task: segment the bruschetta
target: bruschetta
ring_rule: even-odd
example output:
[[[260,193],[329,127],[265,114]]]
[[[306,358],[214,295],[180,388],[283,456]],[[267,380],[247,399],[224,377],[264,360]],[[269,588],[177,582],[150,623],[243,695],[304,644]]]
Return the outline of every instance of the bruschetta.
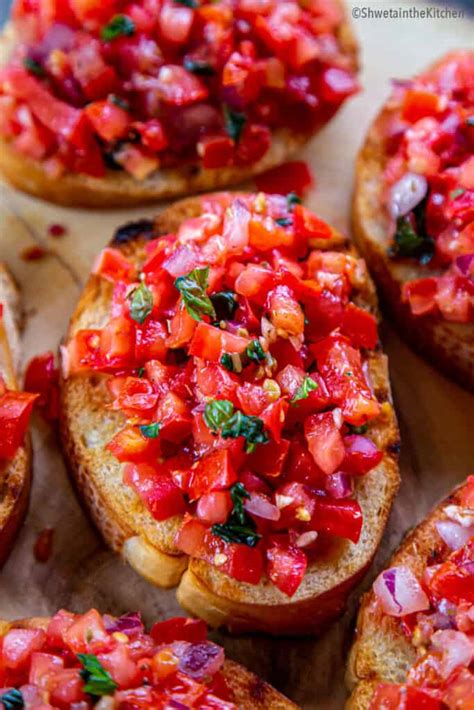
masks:
[[[390,567],[378,576],[371,591],[363,598],[357,624],[357,637],[351,653],[348,671],[348,682],[353,691],[347,706],[348,710],[468,710],[473,707],[474,691],[473,657],[474,652],[474,478],[472,476],[445,500],[417,527],[408,535],[390,562]]]
[[[314,133],[357,88],[356,43],[339,0],[312,0],[303,5],[295,0],[280,3],[273,0],[204,1],[140,0],[125,5],[121,0],[99,2],[41,0],[33,5],[27,0],[15,0],[12,25],[8,31],[13,52],[0,75],[0,170],[17,187],[42,198],[67,205],[107,207],[129,205],[224,187],[241,181],[283,162]]]
[[[18,372],[20,361],[19,327],[21,312],[19,292],[10,274],[0,262],[0,566],[3,564],[11,550],[14,539],[22,523],[27,510],[31,481],[31,455],[29,442],[26,431],[35,396],[18,391]]]
[[[474,78],[474,51],[459,51],[448,55],[414,79],[394,82],[393,93],[372,125],[358,158],[353,209],[353,227],[356,240],[379,287],[388,311],[392,314],[401,332],[413,347],[463,387],[474,389]]]
[[[226,659],[222,648],[207,640],[207,630],[204,622],[178,617],[155,623],[147,633],[138,613],[130,613],[118,618],[93,610],[77,615],[62,609],[50,618],[32,618],[16,622],[0,621],[0,705],[6,709],[27,708],[31,710],[110,710],[174,708],[196,708],[214,710],[297,710],[297,706],[242,666]]]
[[[364,264],[344,237],[299,203],[297,196],[219,193],[176,203],[151,222],[143,221],[122,227],[98,259],[75,312],[62,351],[61,426],[64,451],[77,488],[107,542],[141,574],[157,586],[178,586],[178,599],[184,608],[206,620],[211,626],[283,634],[303,634],[318,631],[342,611],[348,593],[367,568],[377,548],[398,484],[398,432],[391,400],[387,363],[378,339],[376,298]]]

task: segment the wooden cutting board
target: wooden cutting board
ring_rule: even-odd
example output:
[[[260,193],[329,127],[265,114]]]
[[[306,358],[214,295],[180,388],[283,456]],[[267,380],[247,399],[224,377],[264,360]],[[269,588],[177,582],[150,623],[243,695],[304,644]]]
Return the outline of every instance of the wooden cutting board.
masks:
[[[0,577],[0,616],[12,618],[53,613],[59,606],[82,612],[92,606],[118,614],[140,608],[147,622],[180,612],[173,593],[152,588],[105,548],[79,508],[68,481],[53,431],[40,421],[35,421],[33,434],[35,454],[33,492],[29,516],[15,548]],[[22,288],[26,313],[24,340],[24,362],[33,355],[58,346],[94,257],[120,223],[155,213],[155,208],[101,213],[63,209],[23,196],[0,183],[0,257],[10,265]],[[400,421],[402,440],[401,470],[403,481],[381,549],[371,572],[361,588],[365,588],[408,528],[412,526],[453,486],[474,470],[473,428],[474,398],[445,379],[403,345],[388,323],[383,325],[382,335],[390,360],[394,395]],[[308,204],[341,230],[349,232],[349,208],[355,156],[369,122],[388,93],[390,78],[409,76],[449,49],[473,46],[474,17],[461,19],[361,19],[353,21],[361,46],[363,91],[345,106],[338,116],[302,153],[316,174],[316,186],[307,199]],[[230,656],[260,674],[308,710],[342,708],[345,696],[343,680],[346,653],[350,644],[357,598],[355,593],[346,616],[319,640],[277,640],[260,637],[236,638],[215,634]],[[37,534],[47,526],[55,529],[53,557],[43,565],[34,560],[33,547]],[[52,250],[51,256],[36,262],[26,262],[19,257],[20,251],[37,244]],[[419,3],[395,3],[387,2],[366,2],[371,10],[414,7],[419,10],[438,7]],[[67,225],[68,235],[56,240],[47,236],[47,227],[54,222]],[[349,11],[362,5],[350,4]]]

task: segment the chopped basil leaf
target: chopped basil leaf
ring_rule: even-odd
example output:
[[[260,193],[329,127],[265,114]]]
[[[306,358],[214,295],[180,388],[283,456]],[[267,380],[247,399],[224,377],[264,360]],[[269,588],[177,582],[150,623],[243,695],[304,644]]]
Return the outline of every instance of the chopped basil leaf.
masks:
[[[353,425],[348,424],[349,430],[351,434],[357,434],[362,435],[366,433],[368,429],[368,425],[364,424],[359,426]]]
[[[231,291],[222,291],[211,295],[210,298],[215,311],[215,317],[217,321],[226,320],[231,320],[233,317],[238,306],[235,293]]]
[[[247,356],[253,361],[257,363],[265,359],[266,355],[258,339],[250,341],[252,342],[247,346],[246,351]]]
[[[474,126],[474,114],[473,116],[469,116],[466,120],[467,125],[470,126]]]
[[[245,114],[231,110],[226,104],[223,110],[226,130],[229,136],[237,143],[240,138],[247,119]]]
[[[156,422],[149,425],[144,425],[140,426],[140,431],[142,435],[146,438],[156,438],[158,437],[161,426],[160,422]]]
[[[284,218],[278,218],[275,220],[276,224],[283,227],[291,225],[293,222],[291,218],[287,217],[282,217]]]
[[[110,674],[102,665],[97,657],[92,654],[77,654],[77,657],[83,667],[80,673],[81,678],[85,681],[84,692],[94,696],[103,696],[111,694],[119,687]]]
[[[232,515],[236,517],[240,524],[244,525],[246,522],[246,514],[243,506],[245,499],[250,499],[250,495],[243,484],[239,482],[233,485],[230,489],[230,493],[233,506],[233,511]]]
[[[465,192],[465,189],[461,188],[459,188],[452,190],[449,194],[449,198],[453,200],[454,200],[458,197],[462,196]]]
[[[220,428],[231,418],[234,410],[234,405],[229,400],[212,400],[206,404],[203,417],[206,424],[210,429],[217,433]]]
[[[208,283],[209,267],[203,268],[196,268],[187,275],[178,277],[175,281],[175,285],[183,297],[183,302],[188,312],[194,320],[200,321],[203,314],[208,315],[215,319],[216,315],[212,301],[206,293]]]
[[[130,314],[131,318],[140,324],[142,324],[151,312],[153,308],[153,295],[149,288],[143,282],[129,294],[128,298],[130,301]]]
[[[286,199],[288,207],[291,210],[297,204],[301,204],[302,200],[295,192],[291,192],[286,195]]]
[[[1,695],[0,696],[0,705],[3,705],[4,710],[18,710],[25,707],[23,697],[21,691],[17,689],[12,689]]]
[[[299,401],[308,397],[311,391],[318,389],[319,384],[312,379],[313,378],[306,376],[301,385],[298,389],[293,397],[290,402],[291,404],[295,404]]]
[[[269,442],[268,436],[264,431],[264,425],[262,420],[255,416],[249,416],[244,414],[240,411],[235,411],[232,402],[225,400],[212,400],[206,404],[204,412],[204,420],[208,427],[216,433],[220,430],[220,433],[223,438],[236,438],[243,436],[246,440],[246,453],[252,453],[255,449],[257,444]]]
[[[108,98],[110,102],[126,111],[130,111],[130,104],[126,100],[115,94],[110,94]]]
[[[102,28],[101,37],[104,41],[110,41],[123,36],[132,36],[135,32],[135,25],[132,19],[125,15],[119,14],[114,16],[110,22]]]
[[[198,59],[185,58],[183,64],[184,68],[188,71],[194,74],[204,76],[211,76],[215,75],[215,70],[208,61]]]
[[[195,0],[175,0],[176,3],[179,4],[183,5],[187,7],[195,9],[199,6],[199,3]]]
[[[426,200],[423,200],[411,213],[397,219],[393,245],[389,250],[389,256],[396,257],[417,258],[420,264],[427,264],[432,259],[434,252],[434,241],[424,232],[424,218],[425,204]]]
[[[24,67],[31,73],[35,75],[40,77],[45,76],[46,72],[40,62],[37,61],[32,58],[28,56],[24,58],[23,63]]]
[[[230,493],[234,508],[225,524],[215,524],[212,528],[212,532],[220,537],[227,542],[232,543],[244,544],[250,547],[256,546],[261,536],[256,531],[256,525],[254,521],[246,512],[244,508],[244,500],[250,498],[250,495],[243,484],[239,482],[230,487]]]
[[[226,369],[231,372],[235,371],[234,370],[234,365],[233,360],[230,354],[226,353],[224,353],[221,358],[220,361],[221,365]]]
[[[143,367],[139,367],[137,370],[137,376],[141,378],[142,377],[145,375],[145,368]]]

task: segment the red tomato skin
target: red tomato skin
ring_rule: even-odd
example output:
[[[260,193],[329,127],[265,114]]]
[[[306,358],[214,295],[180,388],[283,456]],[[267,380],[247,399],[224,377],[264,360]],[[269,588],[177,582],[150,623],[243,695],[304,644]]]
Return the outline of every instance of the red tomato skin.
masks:
[[[275,586],[288,596],[291,597],[296,593],[304,577],[307,567],[307,558],[305,552],[299,548],[292,545],[287,545],[279,543],[275,543],[267,549],[267,564],[266,569],[268,576]]]
[[[53,352],[49,351],[33,358],[28,364],[25,376],[24,387],[26,391],[40,395],[35,404],[41,409],[44,416],[47,420],[52,421],[58,418],[59,408],[58,371],[55,364],[55,356]]]
[[[374,349],[378,343],[377,323],[376,318],[367,311],[356,306],[350,302],[345,309],[341,327],[341,332],[350,339],[352,345],[357,348],[363,348]]]
[[[414,315],[419,316],[436,313],[438,309],[436,301],[437,287],[437,278],[423,278],[404,283],[402,290],[402,300],[409,304],[411,311]]]
[[[193,643],[199,643],[207,640],[207,627],[204,621],[196,619],[177,617],[160,622],[155,623],[152,627],[150,631],[151,636],[157,644],[163,644],[170,643],[181,640]]]
[[[290,442],[285,439],[281,439],[279,443],[271,440],[267,443],[258,445],[255,452],[249,456],[248,461],[251,470],[261,475],[272,478],[280,476],[282,474],[287,455],[289,450]]]
[[[180,348],[188,344],[192,337],[197,326],[197,321],[192,318],[185,307],[181,303],[177,308],[170,325],[170,333],[166,340],[166,346],[171,349]]]
[[[204,544],[207,531],[206,525],[188,515],[184,520],[176,536],[175,541],[176,547],[183,552],[191,557],[196,557],[201,558],[203,554]]]
[[[106,449],[109,451],[121,462],[145,463],[152,458],[157,456],[160,450],[160,442],[159,438],[147,438],[140,433],[139,427],[127,426],[115,435],[111,441],[106,445]]]
[[[315,215],[309,210],[302,205],[296,204],[294,210],[293,215],[295,234],[306,239],[328,239],[332,237],[332,230],[324,221]]]
[[[358,475],[362,475],[374,468],[379,464],[383,457],[383,452],[377,449],[376,445],[367,437],[359,435],[351,435],[344,437],[344,443],[346,450],[345,457],[341,465],[341,471],[351,474]]]
[[[32,652],[41,650],[46,639],[46,635],[44,631],[39,629],[12,629],[4,636],[1,648],[1,662],[3,667],[9,669],[20,669],[25,667],[28,662]]]
[[[155,520],[161,521],[177,515],[185,514],[186,505],[181,491],[169,475],[162,473],[157,466],[147,463],[128,464],[124,467],[123,478],[124,482],[135,490],[151,513]]]
[[[94,608],[80,617],[76,617],[72,624],[65,630],[63,637],[65,643],[70,650],[74,653],[88,653],[96,651],[108,650],[110,643],[110,638],[106,631],[102,617]]]
[[[425,693],[422,689],[409,686],[381,683],[377,687],[370,704],[370,710],[441,710],[442,705],[440,701]]]
[[[359,503],[354,500],[341,499],[335,500],[318,496],[316,499],[313,513],[310,524],[311,528],[317,531],[322,531],[334,535],[348,539],[355,543],[359,540],[362,527],[362,512]]]
[[[231,401],[235,406],[239,406],[239,401],[237,393],[239,381],[237,377],[216,363],[208,363],[204,361],[198,363],[195,371],[196,385],[199,395],[203,400],[214,397],[218,394],[219,398]]]
[[[0,426],[2,434],[0,441],[0,459],[8,459],[12,458],[23,443],[29,420],[35,401],[39,395],[20,392],[6,391],[0,398]]]
[[[94,264],[92,272],[114,283],[124,281],[128,283],[133,281],[136,275],[136,270],[132,263],[124,256],[120,250],[110,247],[106,247],[101,251]]]
[[[198,154],[202,156],[203,166],[206,169],[216,169],[226,167],[232,164],[234,152],[234,144],[233,140],[226,136],[207,136],[203,137],[197,146]]]
[[[107,369],[113,370],[124,369],[133,365],[135,353],[135,340],[136,332],[135,325],[124,316],[118,316],[111,319],[107,325],[100,332],[100,345],[101,361]]]
[[[220,362],[222,355],[226,353],[243,353],[250,342],[249,339],[234,335],[201,321],[198,325],[195,331],[188,350],[189,354],[211,362]]]
[[[213,452],[198,461],[192,472],[189,488],[189,492],[191,500],[196,500],[207,493],[228,488],[237,481],[237,474],[233,466],[228,449],[221,449]]]
[[[185,402],[177,395],[170,391],[161,397],[157,408],[156,417],[158,422],[160,422],[160,437],[171,442],[179,443],[191,433],[192,423],[192,416]]]
[[[336,472],[344,460],[346,453],[342,436],[339,430],[335,425],[334,418],[331,412],[327,412],[313,415],[306,420],[304,426],[305,435],[309,450],[317,466],[327,475]]]
[[[262,555],[259,549],[255,547],[252,548],[245,545],[230,544],[226,546],[226,552],[228,559],[224,567],[224,571],[232,577],[239,581],[251,584],[258,584],[263,574],[263,560]]]
[[[140,364],[156,359],[164,361],[167,353],[166,344],[166,331],[163,325],[149,316],[144,323],[136,326],[135,331],[136,335],[135,342],[135,363]]]
[[[204,522],[212,525],[218,523],[222,524],[226,522],[233,508],[233,504],[230,495],[229,491],[214,491],[201,496],[198,501],[196,511],[197,517]]]
[[[105,101],[95,101],[90,103],[86,106],[85,111],[95,130],[104,140],[111,142],[125,136],[131,124],[130,114],[123,109],[107,100]]]

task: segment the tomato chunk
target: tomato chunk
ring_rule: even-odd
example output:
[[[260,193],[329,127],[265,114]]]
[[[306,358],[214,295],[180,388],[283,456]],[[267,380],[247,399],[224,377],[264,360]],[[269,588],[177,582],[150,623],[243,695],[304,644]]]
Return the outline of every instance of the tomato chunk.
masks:
[[[307,557],[303,550],[292,545],[287,545],[277,542],[272,545],[267,551],[267,565],[266,570],[269,577],[276,587],[289,597],[291,597],[295,594],[303,579],[307,568]]]

